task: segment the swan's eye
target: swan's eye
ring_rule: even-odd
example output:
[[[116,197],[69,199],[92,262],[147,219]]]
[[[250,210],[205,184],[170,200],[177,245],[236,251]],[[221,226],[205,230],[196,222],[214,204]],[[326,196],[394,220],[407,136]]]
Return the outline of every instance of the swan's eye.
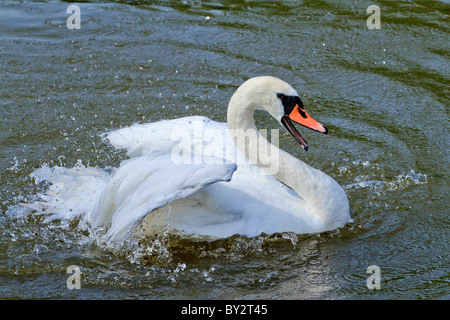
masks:
[[[300,109],[304,108],[303,102],[301,100],[298,96],[291,96],[285,95],[281,93],[277,93],[277,96],[281,101],[284,108],[285,115],[289,115],[295,107],[297,104]]]

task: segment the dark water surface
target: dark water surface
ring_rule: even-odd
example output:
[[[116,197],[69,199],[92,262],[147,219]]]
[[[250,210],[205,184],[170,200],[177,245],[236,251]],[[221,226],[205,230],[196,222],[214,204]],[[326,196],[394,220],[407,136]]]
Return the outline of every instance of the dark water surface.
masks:
[[[69,30],[66,25],[68,1],[0,1],[0,298],[53,299],[185,299],[449,299],[448,111],[449,101],[449,2],[441,1],[220,1],[84,1],[77,3],[81,10],[81,29]],[[148,256],[143,247],[141,252],[113,252],[94,245],[88,236],[77,230],[77,220],[66,223],[56,220],[49,223],[17,204],[34,202],[45,188],[45,184],[36,184],[30,173],[44,165],[72,167],[79,163],[93,167],[117,166],[126,156],[100,139],[100,133],[131,125],[191,115],[204,115],[219,121],[226,121],[226,106],[235,89],[246,79],[259,75],[272,75],[287,81],[298,91],[311,115],[329,127],[330,135],[321,135],[304,131],[311,148],[306,154],[286,133],[281,136],[281,147],[336,179],[347,190],[354,222],[337,231],[311,235],[283,234],[253,238],[236,237],[214,242],[179,241],[162,236],[156,244],[158,255]],[[69,265],[81,266],[81,290],[68,290],[66,283]],[[381,8],[381,29],[368,30],[366,8],[374,4]],[[366,283],[370,264],[381,269],[381,289],[370,290]],[[257,118],[261,126],[272,127],[278,125],[265,114]]]

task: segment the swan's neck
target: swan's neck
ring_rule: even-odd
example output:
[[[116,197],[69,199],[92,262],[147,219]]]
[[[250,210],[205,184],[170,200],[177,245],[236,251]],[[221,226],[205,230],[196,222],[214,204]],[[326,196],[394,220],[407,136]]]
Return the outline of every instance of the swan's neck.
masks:
[[[227,121],[231,136],[240,151],[252,162],[263,170],[294,190],[302,197],[305,202],[309,212],[322,218],[326,224],[331,215],[340,214],[336,210],[340,212],[348,211],[348,201],[345,193],[335,180],[319,170],[315,169],[269,142],[259,131],[256,127],[254,121],[254,113],[255,109],[250,106],[246,108],[240,107],[235,108],[231,105],[228,109]],[[274,132],[278,131],[272,129],[272,141],[274,141]],[[341,206],[342,208],[336,209],[336,206]],[[241,139],[243,134],[246,140]]]

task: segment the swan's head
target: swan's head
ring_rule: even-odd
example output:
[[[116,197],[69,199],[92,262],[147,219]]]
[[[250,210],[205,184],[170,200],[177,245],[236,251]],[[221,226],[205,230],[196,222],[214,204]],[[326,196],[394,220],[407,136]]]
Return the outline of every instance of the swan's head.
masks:
[[[234,105],[246,106],[246,109],[255,110],[265,110],[281,124],[295,139],[299,143],[303,149],[308,150],[308,144],[295,127],[292,122],[295,122],[315,131],[327,134],[329,130],[323,125],[315,120],[305,112],[303,103],[298,94],[289,84],[277,78],[268,76],[262,76],[249,79],[239,87],[232,99],[238,99]]]

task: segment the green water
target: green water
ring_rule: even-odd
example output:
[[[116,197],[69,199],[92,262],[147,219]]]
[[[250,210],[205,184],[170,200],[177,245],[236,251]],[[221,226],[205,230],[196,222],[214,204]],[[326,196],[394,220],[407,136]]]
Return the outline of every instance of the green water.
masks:
[[[0,10],[0,298],[5,299],[315,299],[449,299],[448,113],[449,97],[449,3],[445,1],[222,1],[84,1],[77,3],[81,10],[81,29],[67,29],[67,8],[72,2],[50,1],[1,1]],[[297,90],[310,114],[330,129],[328,136],[302,131],[311,148],[305,153],[287,133],[280,136],[282,148],[335,178],[347,192],[354,222],[337,231],[311,235],[279,234],[248,238],[237,236],[217,242],[180,241],[161,236],[158,256],[147,257],[143,246],[142,252],[112,252],[93,244],[87,235],[77,230],[77,221],[44,223],[42,218],[17,208],[16,204],[34,202],[47,185],[36,184],[29,174],[44,165],[73,167],[79,160],[86,166],[117,166],[126,156],[101,140],[100,133],[131,125],[191,115],[202,115],[225,122],[228,101],[236,88],[249,77],[270,74],[287,81]],[[381,29],[368,30],[366,8],[374,3],[381,8]],[[66,284],[69,265],[81,266],[81,289],[69,290]],[[381,288],[372,290],[367,287],[369,265],[380,266]],[[257,118],[259,126],[273,127],[277,124],[265,114]]]

